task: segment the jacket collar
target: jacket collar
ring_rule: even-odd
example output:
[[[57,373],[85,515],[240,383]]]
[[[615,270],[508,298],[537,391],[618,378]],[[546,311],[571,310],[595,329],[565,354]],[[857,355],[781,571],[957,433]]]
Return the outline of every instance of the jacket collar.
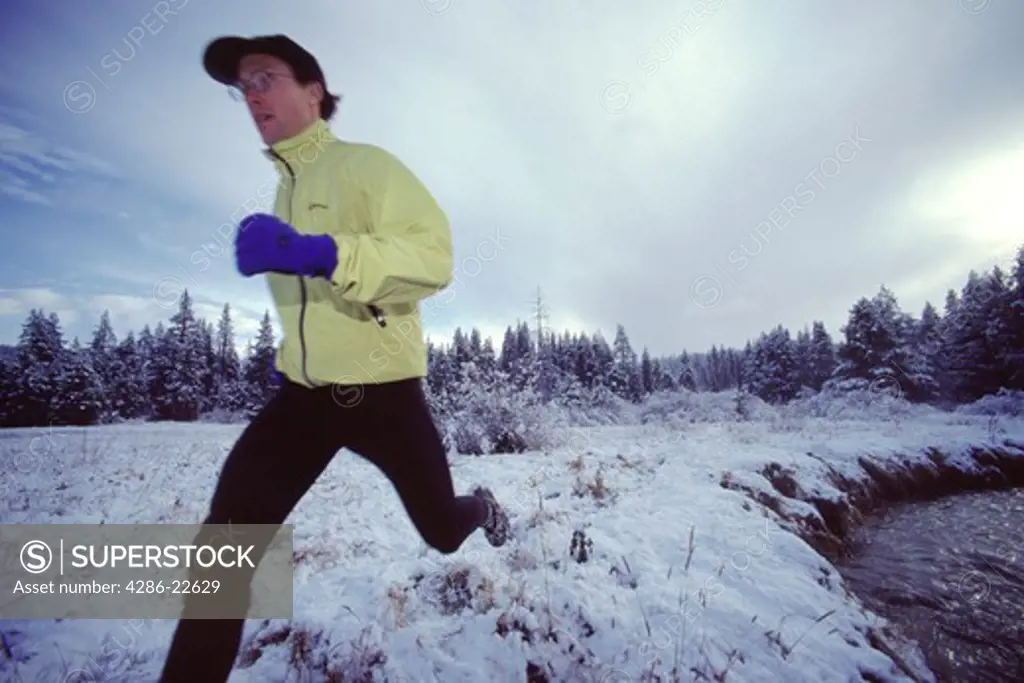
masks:
[[[286,174],[290,171],[285,164],[291,167],[291,173],[299,174],[301,168],[314,162],[320,155],[328,144],[338,141],[324,119],[318,118],[314,122],[293,137],[273,143],[270,147],[263,150],[263,154],[273,162],[279,173]]]

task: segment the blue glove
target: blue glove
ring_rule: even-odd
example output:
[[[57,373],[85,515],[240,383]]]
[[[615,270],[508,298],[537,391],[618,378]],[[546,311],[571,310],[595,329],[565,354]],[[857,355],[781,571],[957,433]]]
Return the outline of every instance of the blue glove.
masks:
[[[246,276],[267,272],[273,272],[306,276],[329,277],[337,266],[337,246],[330,235],[305,235],[298,232],[295,228],[272,215],[259,213],[248,216],[242,220],[236,240],[236,260],[239,271]]]

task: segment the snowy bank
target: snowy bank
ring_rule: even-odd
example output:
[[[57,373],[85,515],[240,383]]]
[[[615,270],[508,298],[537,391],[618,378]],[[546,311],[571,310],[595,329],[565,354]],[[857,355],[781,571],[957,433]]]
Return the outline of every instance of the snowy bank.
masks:
[[[459,490],[481,481],[492,487],[513,516],[514,539],[496,551],[477,533],[456,553],[446,557],[424,547],[387,482],[371,466],[343,451],[288,520],[296,527],[295,613],[291,621],[249,622],[232,682],[257,681],[677,681],[852,681],[929,680],[919,652],[893,635],[847,591],[832,562],[860,515],[889,498],[1019,482],[1024,453],[1024,422],[1018,417],[991,417],[874,403],[865,408],[805,403],[779,410],[736,397],[680,395],[638,409],[632,424],[561,428],[558,447],[509,455],[453,456],[453,474]],[[222,460],[242,427],[238,425],[159,424],[0,432],[0,457],[6,461],[1,522],[195,523],[203,516]],[[173,628],[171,621],[4,622],[0,672],[12,681],[151,681],[156,677]]]

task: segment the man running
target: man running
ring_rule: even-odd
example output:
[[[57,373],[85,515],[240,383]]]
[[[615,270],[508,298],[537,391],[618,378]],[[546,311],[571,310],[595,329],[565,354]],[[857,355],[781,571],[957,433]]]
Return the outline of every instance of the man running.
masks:
[[[275,395],[245,429],[223,465],[204,524],[282,524],[339,450],[346,447],[376,465],[393,485],[415,527],[426,543],[444,554],[454,553],[471,533],[480,527],[491,546],[505,544],[509,519],[487,488],[477,487],[471,495],[456,496],[442,440],[432,418],[421,384],[427,372],[427,355],[417,302],[446,288],[454,275],[448,219],[416,176],[392,154],[374,145],[339,140],[327,127],[340,98],[330,93],[317,59],[286,35],[248,37],[222,37],[208,44],[203,59],[206,73],[244,98],[271,160],[281,175],[273,215],[257,213],[242,219],[236,241],[236,263],[244,277],[264,273],[285,332],[274,362],[284,381]],[[189,619],[203,609],[187,599],[162,674],[161,682],[226,682],[241,643],[243,619]],[[249,585],[235,598],[249,606]],[[265,543],[250,555],[255,563],[262,559]]]

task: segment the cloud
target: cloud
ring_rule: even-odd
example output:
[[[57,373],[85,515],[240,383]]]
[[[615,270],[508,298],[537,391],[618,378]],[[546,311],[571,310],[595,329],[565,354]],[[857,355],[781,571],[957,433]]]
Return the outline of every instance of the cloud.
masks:
[[[28,288],[24,289],[0,289],[0,315],[26,317],[32,309],[41,309],[47,314],[56,313],[61,321],[62,326],[74,325],[79,319],[80,309],[71,298],[66,295],[47,288]],[[12,344],[16,337],[8,342]]]
[[[67,203],[69,187],[73,193],[82,176],[97,176],[108,182],[119,178],[118,173],[109,163],[85,153],[47,140],[43,136],[0,119],[0,191],[10,197],[32,203],[51,206],[57,203]],[[58,181],[66,183],[65,187],[59,186]]]
[[[52,202],[45,196],[31,189],[28,182],[3,168],[0,168],[0,192],[10,197],[31,203],[43,205],[52,205]]]

